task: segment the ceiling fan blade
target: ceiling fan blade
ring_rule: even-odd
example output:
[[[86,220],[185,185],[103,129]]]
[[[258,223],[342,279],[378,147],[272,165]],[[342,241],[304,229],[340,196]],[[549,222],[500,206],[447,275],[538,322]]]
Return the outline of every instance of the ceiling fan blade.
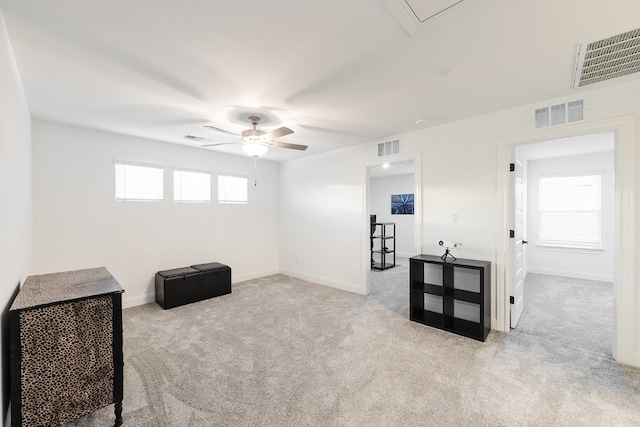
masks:
[[[205,125],[202,127],[204,127],[221,132],[229,134],[236,136],[240,136],[240,135],[226,130],[222,129],[209,125]]]
[[[308,147],[309,146],[288,143],[284,143],[275,141],[273,141],[268,144],[271,146],[282,148],[285,148],[299,150],[303,151],[307,149]]]
[[[201,147],[208,147],[226,145],[236,144],[242,141],[235,141],[233,142],[216,143],[202,144]]]
[[[200,141],[211,141],[213,140],[206,138],[192,135],[186,134],[188,135],[184,135],[184,138],[189,140]]]
[[[288,135],[294,133],[292,130],[286,127],[281,127],[265,134],[261,137],[265,138],[265,140],[270,141],[280,137]]]

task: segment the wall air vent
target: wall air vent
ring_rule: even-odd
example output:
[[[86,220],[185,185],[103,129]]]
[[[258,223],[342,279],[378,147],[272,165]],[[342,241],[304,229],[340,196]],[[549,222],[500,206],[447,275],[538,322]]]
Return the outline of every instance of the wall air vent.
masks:
[[[378,157],[388,156],[400,153],[400,139],[395,139],[379,143],[378,144]]]
[[[572,101],[549,106],[540,107],[535,109],[534,117],[535,121],[535,128],[542,128],[585,120],[585,113],[584,100],[580,99]]]
[[[574,89],[584,86],[640,72],[640,28],[606,38],[586,43],[580,44],[577,52],[575,72],[572,86]]]

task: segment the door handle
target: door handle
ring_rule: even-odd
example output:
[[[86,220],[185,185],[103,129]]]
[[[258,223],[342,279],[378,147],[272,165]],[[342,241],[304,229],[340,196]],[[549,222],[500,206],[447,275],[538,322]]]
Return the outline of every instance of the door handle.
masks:
[[[528,244],[528,241],[523,239],[522,242],[524,244]]]

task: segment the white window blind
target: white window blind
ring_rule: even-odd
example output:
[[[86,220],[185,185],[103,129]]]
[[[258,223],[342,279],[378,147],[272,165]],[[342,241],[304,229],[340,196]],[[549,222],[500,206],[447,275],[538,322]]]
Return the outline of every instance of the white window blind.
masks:
[[[571,247],[601,247],[601,175],[582,175],[580,176],[561,176],[543,177],[539,179],[540,191],[540,216],[539,243],[543,245],[553,245]]]
[[[163,201],[163,169],[158,167],[154,167],[122,163],[115,163],[115,174],[116,200],[121,201]]]
[[[189,202],[194,203],[211,201],[211,174],[204,172],[199,172],[174,169],[173,174],[174,202]]]
[[[218,175],[218,203],[235,204],[246,204],[248,201],[248,178],[233,176]]]

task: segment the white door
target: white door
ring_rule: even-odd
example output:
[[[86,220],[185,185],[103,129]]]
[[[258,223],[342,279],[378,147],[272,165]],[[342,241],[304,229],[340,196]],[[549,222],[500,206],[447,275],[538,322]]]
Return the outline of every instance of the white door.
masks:
[[[523,167],[522,163],[516,158],[512,164],[514,169],[510,174],[510,178],[511,192],[512,196],[510,222],[514,237],[510,239],[511,263],[511,294],[510,299],[511,303],[510,318],[510,322],[511,328],[515,328],[523,311],[524,301],[524,242],[523,238],[524,226],[524,190]]]

